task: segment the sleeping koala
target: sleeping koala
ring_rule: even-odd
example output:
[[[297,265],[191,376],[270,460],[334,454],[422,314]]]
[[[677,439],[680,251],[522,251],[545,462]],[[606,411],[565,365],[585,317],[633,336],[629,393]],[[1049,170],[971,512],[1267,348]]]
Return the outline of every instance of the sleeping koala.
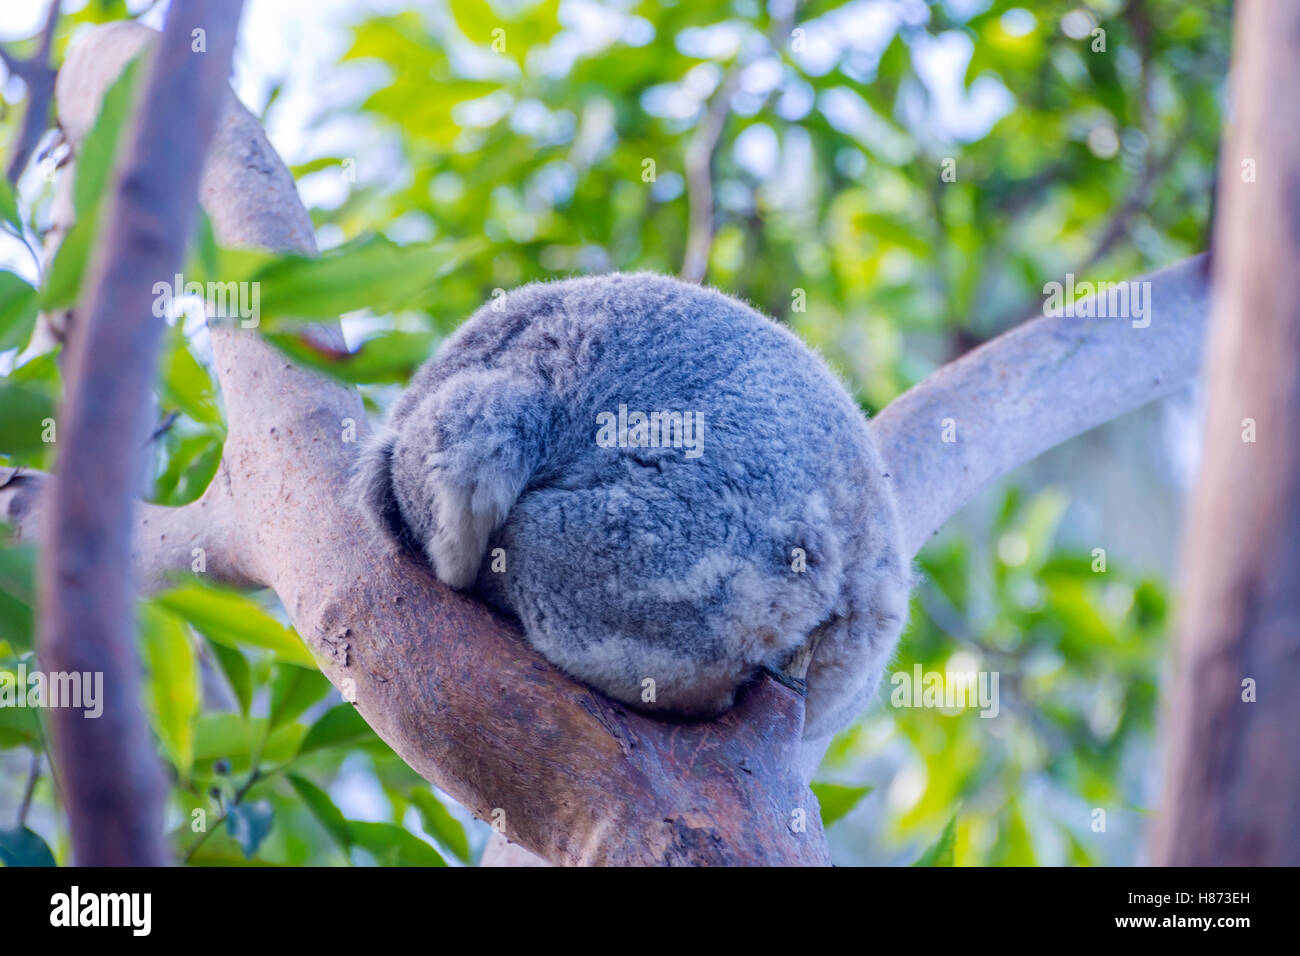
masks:
[[[738,689],[765,667],[778,671],[815,631],[819,636],[807,675],[806,738],[822,738],[852,720],[870,697],[903,625],[909,585],[891,489],[864,415],[822,361],[788,331],[724,294],[665,277],[635,273],[527,285],[479,309],[416,374],[367,450],[357,484],[364,509],[383,530],[427,560],[441,581],[470,591],[520,621],[531,644],[555,666],[632,707],[697,718],[714,716],[731,705]]]

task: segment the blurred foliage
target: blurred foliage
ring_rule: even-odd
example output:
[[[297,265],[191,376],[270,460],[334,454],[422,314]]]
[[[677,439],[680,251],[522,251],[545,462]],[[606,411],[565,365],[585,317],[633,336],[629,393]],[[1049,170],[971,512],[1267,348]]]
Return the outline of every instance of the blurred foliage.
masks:
[[[311,128],[366,130],[348,154],[295,157],[326,256],[317,261],[219,249],[205,220],[192,243],[186,279],[258,282],[262,333],[297,361],[360,386],[376,412],[437,343],[498,289],[573,273],[682,267],[692,198],[686,164],[710,107],[728,107],[711,159],[713,238],[706,279],[787,323],[828,357],[869,412],[877,410],[932,369],[1037,310],[1043,282],[1072,271],[1089,280],[1124,278],[1206,247],[1230,28],[1228,1],[1100,0],[1019,5],[1007,0],[809,0],[792,11],[779,0],[445,1],[390,15],[356,14],[336,68],[350,93],[317,100]],[[888,674],[879,707],[835,742],[815,788],[837,860],[923,864],[1130,863],[1136,859],[1167,613],[1164,585],[1056,545],[1065,498],[1053,489],[1027,499],[1011,488],[989,533],[948,532],[919,556],[921,580],[894,673],[987,671],[1000,676],[997,718],[973,710],[891,706]],[[320,676],[272,597],[212,588],[199,573],[140,607],[145,706],[173,779],[168,818],[178,856],[193,864],[472,863],[487,831],[409,770]],[[129,78],[116,87],[79,165],[75,194],[82,221],[40,283],[0,271],[0,464],[53,468],[55,407],[62,392],[58,343],[40,335],[36,309],[76,303],[114,145],[130,104]],[[201,318],[172,308],[157,377],[152,500],[174,505],[197,499],[217,470],[225,434],[224,411]],[[0,549],[0,678],[32,664],[34,549],[27,544]],[[67,834],[48,773],[37,779],[30,818],[0,832],[0,858],[8,865],[68,858]],[[32,175],[17,193],[0,182],[0,229],[36,248],[48,225],[52,186]],[[46,739],[36,710],[0,707],[0,749],[44,752]],[[327,353],[299,334],[294,320],[346,312],[350,352]],[[56,56],[82,23],[127,16],[123,2],[92,2],[60,20]],[[350,819],[338,807],[360,791],[384,818]],[[0,111],[0,136],[11,142],[19,112]],[[271,120],[284,105],[277,85],[265,106]]]
[[[1075,553],[1056,547],[1055,538],[1067,501],[1051,488],[1026,501],[1010,489],[987,541],[951,535],[922,552],[909,627],[880,692],[883,706],[834,742],[823,772],[866,764],[888,772],[877,780],[885,793],[861,815],[875,824],[873,832],[856,832],[881,859],[900,860],[942,830],[956,809],[956,860],[963,864],[1131,864],[1140,844],[1140,815],[1145,809],[1167,610],[1163,583],[1125,572],[1101,555]],[[998,677],[994,707],[983,717],[980,708],[895,707],[891,676],[913,677],[918,667],[923,674],[987,673]]]

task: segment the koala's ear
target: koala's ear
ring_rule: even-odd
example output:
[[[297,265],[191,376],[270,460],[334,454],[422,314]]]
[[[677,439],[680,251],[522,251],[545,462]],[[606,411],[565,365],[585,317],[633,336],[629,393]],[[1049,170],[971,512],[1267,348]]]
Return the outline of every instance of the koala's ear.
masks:
[[[375,527],[400,545],[419,554],[421,550],[414,534],[402,514],[393,479],[393,460],[397,437],[395,433],[386,430],[376,434],[366,445],[352,482],[353,497],[358,503],[361,511]]]

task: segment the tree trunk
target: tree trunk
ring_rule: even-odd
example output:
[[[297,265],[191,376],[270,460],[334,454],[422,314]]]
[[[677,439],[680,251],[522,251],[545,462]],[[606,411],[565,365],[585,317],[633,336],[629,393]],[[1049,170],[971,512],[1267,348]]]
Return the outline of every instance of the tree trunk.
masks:
[[[1244,0],[1238,4],[1233,75],[1234,109],[1223,152],[1220,186],[1222,211],[1215,238],[1215,288],[1208,356],[1209,404],[1204,465],[1193,500],[1185,546],[1183,601],[1168,726],[1170,743],[1163,811],[1154,834],[1153,859],[1163,865],[1300,865],[1300,617],[1300,447],[1295,438],[1300,409],[1300,132],[1283,107],[1300,87],[1300,3]]]

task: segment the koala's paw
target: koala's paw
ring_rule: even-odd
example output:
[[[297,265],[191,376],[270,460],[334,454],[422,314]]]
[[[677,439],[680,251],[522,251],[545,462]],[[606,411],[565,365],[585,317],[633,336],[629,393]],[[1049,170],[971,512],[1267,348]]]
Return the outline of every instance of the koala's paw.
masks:
[[[367,451],[354,487],[365,512],[392,537],[425,557],[441,581],[458,590],[473,587],[492,534],[506,519],[539,462],[549,420],[546,404],[526,383],[496,371],[452,376],[418,397],[406,414],[378,435]]]
[[[518,492],[502,481],[489,480],[469,486],[437,482],[432,495],[437,504],[437,526],[424,545],[424,550],[440,581],[456,589],[466,589],[474,584],[492,533],[506,518]]]

